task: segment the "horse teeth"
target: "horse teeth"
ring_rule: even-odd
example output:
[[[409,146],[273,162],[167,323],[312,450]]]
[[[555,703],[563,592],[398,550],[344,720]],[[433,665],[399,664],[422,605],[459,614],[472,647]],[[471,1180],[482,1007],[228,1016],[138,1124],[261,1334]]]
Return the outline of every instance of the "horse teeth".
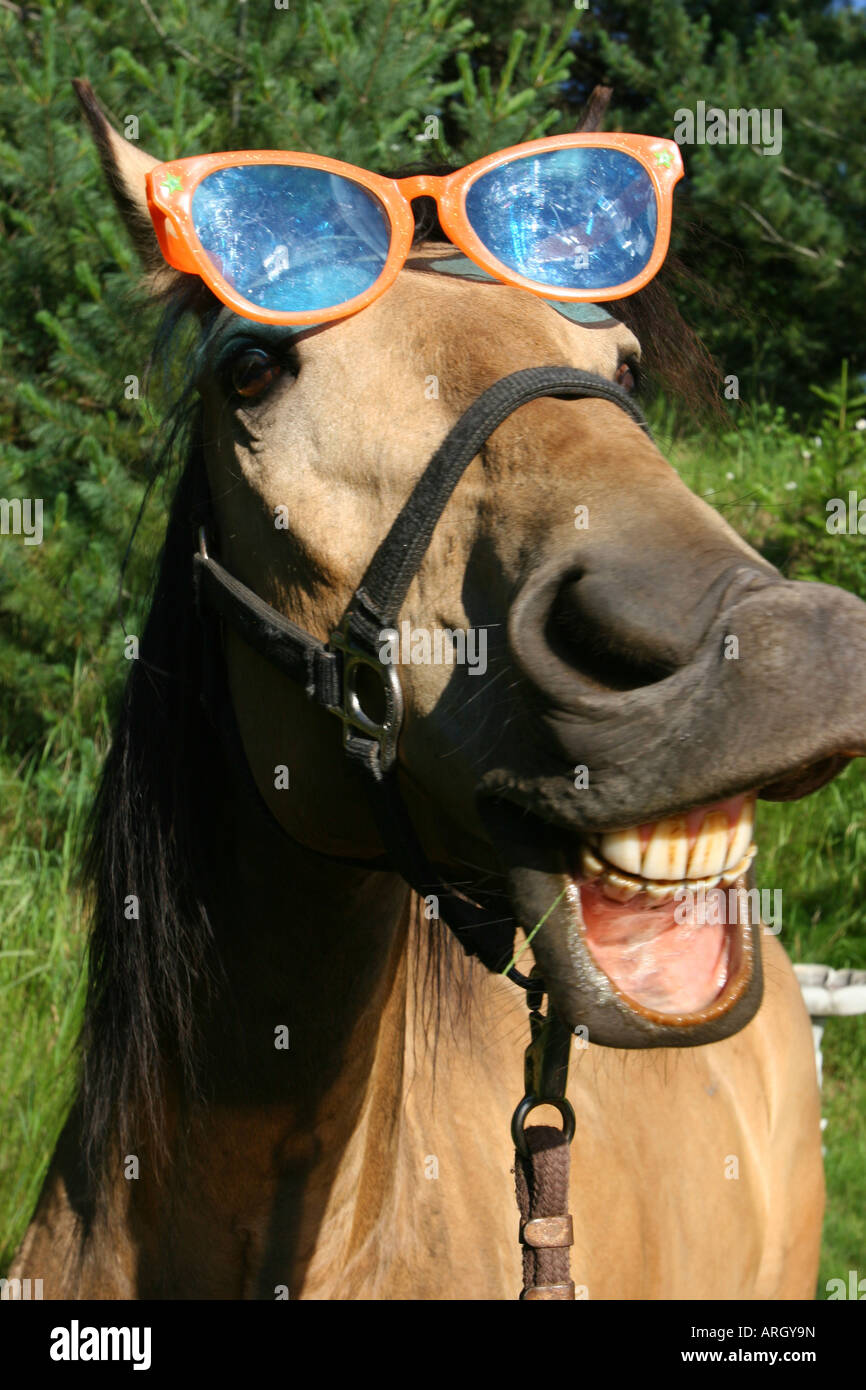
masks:
[[[728,886],[747,872],[757,852],[757,845],[751,844],[748,851],[739,862],[734,867],[725,870],[721,877],[721,881],[724,886]]]
[[[642,852],[638,827],[632,827],[607,833],[601,838],[600,851],[608,863],[630,874],[642,874]]]
[[[725,862],[725,868],[737,863],[748,853],[752,838],[754,823],[754,799],[748,798],[743,805],[738,822],[733,833]]]
[[[584,844],[581,848],[581,868],[583,873],[588,877],[593,878],[597,877],[604,872],[604,866],[588,846]]]
[[[625,827],[588,837],[596,859],[624,874],[662,882],[694,881],[720,875],[739,863],[747,852],[753,834],[755,797],[743,797],[736,804],[737,820],[732,824],[730,817],[734,806],[670,817],[644,827],[643,834],[638,826]]]
[[[602,889],[605,896],[620,903],[627,903],[644,889],[644,884],[620,874],[609,871],[603,876]]]
[[[688,879],[699,879],[720,872],[725,868],[727,861],[730,830],[728,816],[723,812],[714,812],[704,817],[688,861],[687,875]]]
[[[623,873],[604,862],[585,843],[580,846],[580,876],[586,880],[595,880],[605,896],[612,901],[626,904],[639,896],[643,897],[645,906],[652,908],[658,907],[675,899],[677,895],[685,890],[692,892],[708,892],[719,885],[727,887],[746,873],[757,851],[755,844],[751,843],[746,854],[737,862],[716,872],[684,875],[676,879],[657,879],[638,875],[633,877]],[[722,833],[719,825],[713,833]],[[703,857],[709,857],[705,850]]]
[[[644,878],[654,880],[679,881],[685,877],[688,862],[689,844],[687,821],[684,815],[656,822],[644,854],[640,872]]]
[[[650,900],[650,907],[658,907],[673,899],[676,893],[683,885],[679,883],[660,883],[648,881],[644,883],[643,890],[645,894]]]

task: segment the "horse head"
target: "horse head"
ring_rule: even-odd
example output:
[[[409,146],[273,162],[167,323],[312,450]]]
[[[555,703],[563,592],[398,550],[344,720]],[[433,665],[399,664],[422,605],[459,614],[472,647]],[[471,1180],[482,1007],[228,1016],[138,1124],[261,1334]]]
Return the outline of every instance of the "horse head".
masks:
[[[760,918],[750,910],[755,800],[800,798],[866,750],[866,605],[836,587],[787,580],[684,484],[619,394],[631,381],[642,347],[627,324],[602,312],[575,321],[525,290],[479,278],[441,241],[418,246],[388,292],[354,316],[292,332],[238,317],[193,278],[163,265],[147,214],[143,175],[158,162],[116,134],[83,87],[82,95],[114,194],[157,291],[185,296],[203,326],[196,373],[209,519],[203,546],[242,587],[327,648],[346,616],[370,563],[443,441],[484,391],[528,369],[577,369],[597,382],[588,393],[530,397],[488,433],[448,496],[392,624],[377,635],[396,676],[403,715],[392,776],[425,862],[477,915],[462,939],[493,968],[505,969],[526,937],[558,1015],[596,1042],[615,1047],[681,1046],[716,1041],[742,1028],[758,1010],[762,991]],[[225,623],[222,652],[233,720],[257,791],[290,840],[317,853],[380,867],[388,854],[362,782],[346,759],[339,722],[231,623]],[[683,905],[716,890],[734,907],[727,917],[694,921]],[[354,697],[374,724],[381,689],[364,690],[363,671]]]

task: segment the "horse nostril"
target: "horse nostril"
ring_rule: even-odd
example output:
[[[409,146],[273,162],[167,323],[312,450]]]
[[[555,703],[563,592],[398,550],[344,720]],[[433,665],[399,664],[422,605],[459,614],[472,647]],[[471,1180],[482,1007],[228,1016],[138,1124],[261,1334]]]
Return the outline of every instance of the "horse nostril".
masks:
[[[619,612],[607,602],[597,603],[598,593],[587,577],[571,575],[559,588],[549,611],[545,627],[546,642],[555,656],[595,684],[613,690],[630,690],[657,683],[672,674],[682,662],[661,636],[651,638],[626,616],[628,605],[624,603]]]

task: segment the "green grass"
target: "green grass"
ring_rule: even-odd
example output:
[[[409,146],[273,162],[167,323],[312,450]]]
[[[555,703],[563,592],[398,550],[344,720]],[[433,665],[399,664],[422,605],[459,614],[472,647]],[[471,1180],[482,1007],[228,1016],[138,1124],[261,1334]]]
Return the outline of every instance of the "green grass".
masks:
[[[825,1219],[818,1296],[826,1298],[826,1283],[831,1277],[847,1280],[848,1270],[858,1270],[861,1278],[866,1272],[866,1015],[854,1018],[830,1020],[825,1030],[823,1046],[824,1066],[823,1114],[829,1121],[824,1135],[827,1190],[827,1211]]]
[[[85,923],[81,900],[72,885],[75,863],[75,844],[92,784],[92,769],[81,765],[67,773],[69,797],[67,826],[59,845],[46,844],[44,833],[37,839],[40,804],[49,793],[41,788],[37,770],[18,777],[6,759],[0,761],[0,805],[18,800],[17,812],[6,825],[0,847],[0,1108],[0,1268],[4,1269],[29,1219],[71,1095],[74,1078],[74,1047],[83,1003]],[[54,805],[42,825],[56,819]],[[56,777],[42,779],[54,789]]]
[[[81,1012],[85,918],[73,881],[81,830],[107,736],[104,708],[96,731],[79,727],[76,695],[95,674],[76,668],[70,710],[36,758],[17,763],[10,749],[0,747],[0,1134],[0,1272],[5,1268],[26,1226],[62,1121],[74,1074],[73,1047]],[[866,478],[866,431],[856,433],[836,402],[820,427],[821,446],[793,431],[783,416],[766,408],[744,413],[739,431],[681,436],[674,418],[655,413],[658,442],[690,486],[720,508],[736,528],[792,578],[820,578],[866,596],[866,537],[830,537],[825,530],[825,502]],[[866,933],[862,910],[866,872],[866,784],[860,762],[805,802],[759,805],[758,883],[783,890],[782,940],[794,960],[866,968]],[[866,1017],[829,1021],[824,1036],[824,1107],[828,1204],[818,1296],[823,1297],[826,1280],[856,1268],[866,1274]]]
[[[76,878],[85,821],[108,739],[108,718],[104,703],[97,702],[97,730],[81,728],[81,705],[92,710],[94,702],[81,696],[95,676],[80,660],[71,672],[69,708],[36,756],[17,762],[6,744],[0,744],[0,1135],[0,1271],[5,1269],[31,1215],[75,1082],[75,1046],[84,998],[86,917]]]

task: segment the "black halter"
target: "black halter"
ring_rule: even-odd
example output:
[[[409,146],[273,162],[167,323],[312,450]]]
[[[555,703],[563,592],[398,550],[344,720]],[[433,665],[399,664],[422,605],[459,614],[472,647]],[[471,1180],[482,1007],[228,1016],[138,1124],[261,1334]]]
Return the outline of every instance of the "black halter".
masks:
[[[342,721],[345,754],[363,778],[376,825],[387,850],[387,861],[419,895],[436,895],[441,916],[469,954],[477,955],[491,970],[504,968],[503,942],[511,944],[515,924],[510,916],[496,919],[494,904],[476,893],[474,901],[444,881],[426,858],[399,789],[396,760],[403,715],[402,691],[396,669],[379,659],[383,630],[396,627],[408,589],[424,558],[435,527],[463,473],[498,426],[520,406],[539,397],[604,399],[621,407],[647,434],[650,430],[641,411],[624,390],[604,378],[569,367],[539,367],[519,371],[498,381],[469,406],[437,449],[371,561],[337,631],[325,645],[278,612],[223,568],[208,550],[206,530],[202,527],[194,560],[199,609],[203,613],[205,604],[233,626],[246,643],[305,689],[308,697]],[[375,720],[362,706],[357,682],[361,667],[374,672],[381,686],[384,714]],[[526,988],[529,981],[512,968],[509,977]]]

